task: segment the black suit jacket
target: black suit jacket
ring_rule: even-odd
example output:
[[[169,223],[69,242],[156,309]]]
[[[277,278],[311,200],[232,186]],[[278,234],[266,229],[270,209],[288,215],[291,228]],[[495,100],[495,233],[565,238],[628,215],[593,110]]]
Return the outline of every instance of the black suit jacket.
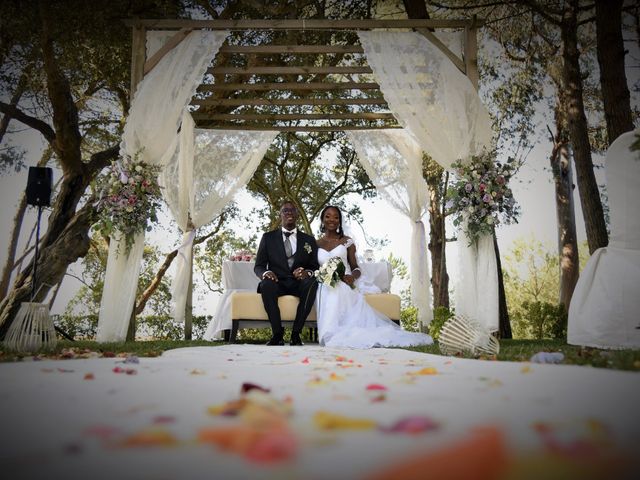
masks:
[[[317,256],[317,246],[315,238],[297,229],[297,249],[294,255],[294,262],[291,270],[288,265],[285,251],[283,237],[281,228],[264,234],[260,242],[255,262],[254,272],[261,280],[263,274],[270,269],[279,279],[293,278],[293,271],[299,267],[309,270],[316,271],[319,267]]]

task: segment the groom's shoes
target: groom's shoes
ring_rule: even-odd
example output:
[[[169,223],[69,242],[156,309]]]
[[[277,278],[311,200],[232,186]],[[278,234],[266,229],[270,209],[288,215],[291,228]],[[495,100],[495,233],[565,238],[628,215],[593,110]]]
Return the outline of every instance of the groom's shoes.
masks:
[[[281,338],[283,337],[273,337],[265,344],[268,346],[284,346],[284,340]]]
[[[301,339],[299,333],[292,332],[290,340],[290,346],[303,346],[304,344]]]

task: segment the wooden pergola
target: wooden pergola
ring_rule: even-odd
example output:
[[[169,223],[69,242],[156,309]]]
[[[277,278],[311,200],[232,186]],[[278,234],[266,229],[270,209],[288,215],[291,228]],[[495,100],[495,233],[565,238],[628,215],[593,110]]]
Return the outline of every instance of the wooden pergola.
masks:
[[[278,130],[284,132],[326,132],[352,130],[401,128],[384,99],[379,85],[373,81],[371,68],[366,62],[363,49],[356,40],[352,43],[331,42],[309,44],[278,42],[249,45],[226,42],[221,46],[212,66],[208,68],[204,79],[190,103],[194,108],[192,114],[197,127],[225,130]],[[461,72],[478,88],[477,31],[484,22],[474,18],[467,20],[440,20],[422,19],[398,20],[226,20],[138,19],[127,21],[133,31],[132,46],[131,91],[132,98],[138,84],[170,50],[176,46],[194,29],[229,30],[233,32],[270,31],[354,32],[358,30],[389,29],[413,30],[423,35],[446,55]],[[432,33],[436,29],[464,29],[462,58],[455,54]],[[175,34],[150,58],[146,58],[146,34],[148,30],[175,30]],[[191,298],[192,288],[190,284],[185,314],[185,338],[190,339],[192,331]],[[248,59],[279,55],[286,56],[290,61],[271,59],[269,66]],[[326,60],[328,55],[349,59],[348,66]],[[308,64],[295,64],[295,58],[308,60]],[[283,107],[301,110],[296,112],[282,111]]]
[[[199,128],[250,130],[313,131],[335,131],[365,129],[400,128],[389,109],[378,84],[373,81],[372,74],[360,45],[343,43],[305,44],[278,43],[250,45],[225,42],[190,103],[194,107],[193,118]],[[429,19],[395,20],[228,20],[135,19],[127,22],[133,28],[131,87],[132,95],[143,76],[152,70],[165,54],[177,45],[194,29],[229,30],[233,32],[264,31],[349,32],[374,29],[407,29],[419,32],[443,52],[477,89],[478,85],[477,50],[477,31],[483,22],[475,18],[468,20],[433,20]],[[464,29],[463,57],[451,52],[432,32],[436,29]],[[147,30],[173,30],[177,31],[159,51],[147,59],[145,54],[146,34]],[[260,60],[267,58],[268,65]]]

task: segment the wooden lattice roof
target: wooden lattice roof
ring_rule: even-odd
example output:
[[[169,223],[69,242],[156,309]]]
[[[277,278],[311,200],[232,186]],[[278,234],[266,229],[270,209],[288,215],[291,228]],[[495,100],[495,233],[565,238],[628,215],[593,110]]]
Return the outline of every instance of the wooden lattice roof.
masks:
[[[387,128],[397,128],[398,124],[383,97],[380,87],[375,81],[355,31],[365,29],[412,29],[424,35],[447,55],[460,70],[477,86],[477,29],[482,22],[474,20],[135,20],[130,22],[134,32],[133,40],[132,88],[154,67],[164,54],[176,45],[193,29],[229,29],[232,34],[218,52],[191,102],[195,122],[199,128],[298,131],[324,131]],[[432,30],[437,28],[464,29],[464,54],[461,58],[454,54],[433,35]],[[145,33],[150,29],[176,30],[176,34],[151,59],[144,58]]]

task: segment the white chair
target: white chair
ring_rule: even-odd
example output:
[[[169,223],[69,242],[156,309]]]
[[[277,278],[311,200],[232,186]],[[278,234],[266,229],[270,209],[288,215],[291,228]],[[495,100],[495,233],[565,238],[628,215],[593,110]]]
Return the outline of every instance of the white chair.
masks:
[[[605,167],[610,210],[611,232],[609,245],[594,252],[580,276],[571,301],[568,318],[568,343],[601,348],[640,349],[640,151],[630,151],[631,144],[639,137],[640,129],[622,135],[611,144],[607,152]]]

